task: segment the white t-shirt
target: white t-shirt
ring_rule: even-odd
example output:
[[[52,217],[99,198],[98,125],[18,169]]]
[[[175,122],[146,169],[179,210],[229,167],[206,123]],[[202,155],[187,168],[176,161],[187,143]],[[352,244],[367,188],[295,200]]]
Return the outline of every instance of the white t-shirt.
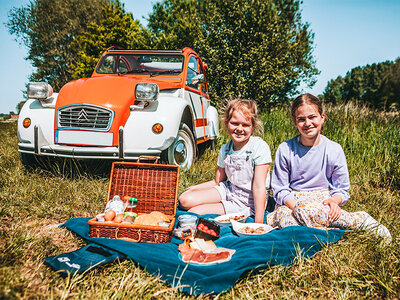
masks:
[[[243,147],[239,151],[234,151],[232,146],[230,148],[227,152],[226,147],[233,144],[229,142],[222,146],[219,153],[217,165],[222,168],[225,168],[224,160],[225,160],[227,154],[231,154],[247,156],[247,151],[251,150],[252,152],[250,156],[252,160],[254,165],[260,165],[270,163],[272,162],[271,152],[268,145],[262,138],[258,137],[251,136],[249,142]],[[270,173],[268,171],[266,185],[268,189],[270,185]],[[249,149],[249,145],[253,144],[252,149]]]

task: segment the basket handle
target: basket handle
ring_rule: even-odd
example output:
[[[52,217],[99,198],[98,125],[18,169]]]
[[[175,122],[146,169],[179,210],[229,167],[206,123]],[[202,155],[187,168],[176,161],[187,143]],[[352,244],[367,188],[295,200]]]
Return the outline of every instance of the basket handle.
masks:
[[[139,163],[141,159],[154,160],[154,163],[157,164],[158,162],[158,157],[154,156],[144,155],[142,155],[138,157],[137,162],[138,163]]]
[[[127,241],[136,243],[140,242],[141,238],[141,229],[139,229],[138,232],[138,239],[126,238],[128,237],[119,238],[119,239]],[[117,235],[118,231],[116,231],[116,238],[118,238]]]

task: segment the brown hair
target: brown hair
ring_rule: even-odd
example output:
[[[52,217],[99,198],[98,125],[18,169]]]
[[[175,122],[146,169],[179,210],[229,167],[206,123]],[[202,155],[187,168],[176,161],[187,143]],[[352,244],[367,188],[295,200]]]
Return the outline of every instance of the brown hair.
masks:
[[[291,113],[294,123],[296,123],[296,118],[295,113],[296,115],[296,110],[301,106],[305,104],[314,105],[316,106],[320,115],[324,114],[323,110],[322,103],[319,98],[311,94],[307,93],[308,94],[303,94],[299,96],[292,102]]]
[[[246,99],[233,99],[228,102],[225,108],[223,118],[224,123],[226,127],[226,125],[232,117],[233,112],[237,110],[241,112],[245,117],[250,119],[255,132],[262,135],[263,133],[263,126],[262,122],[258,118],[258,111],[256,102],[252,100]]]

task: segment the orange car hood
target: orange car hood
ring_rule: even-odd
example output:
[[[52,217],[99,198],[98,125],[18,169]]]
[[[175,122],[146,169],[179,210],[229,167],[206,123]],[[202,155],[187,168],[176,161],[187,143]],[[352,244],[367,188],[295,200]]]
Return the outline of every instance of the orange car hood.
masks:
[[[130,114],[130,105],[133,105],[135,100],[135,87],[137,82],[150,82],[157,83],[160,89],[167,88],[179,88],[182,84],[180,78],[176,78],[165,81],[154,79],[125,76],[105,76],[86,78],[70,82],[63,86],[59,93],[56,105],[56,111],[61,107],[68,105],[79,104],[90,104],[105,107],[114,111],[114,120],[109,132],[114,132],[113,145],[118,145],[118,130],[120,126],[124,126]],[[57,128],[57,120],[55,120],[55,128]]]
[[[120,125],[124,125],[129,115],[130,111],[129,106],[134,103],[135,80],[127,77],[120,77],[106,76],[108,77],[87,78],[74,81],[68,83],[60,90],[56,105],[56,111],[61,107],[74,104],[90,104],[105,107],[114,111],[114,120],[110,130],[114,135],[113,144],[116,145],[118,140],[118,129]],[[55,121],[55,129],[56,127],[56,119]]]

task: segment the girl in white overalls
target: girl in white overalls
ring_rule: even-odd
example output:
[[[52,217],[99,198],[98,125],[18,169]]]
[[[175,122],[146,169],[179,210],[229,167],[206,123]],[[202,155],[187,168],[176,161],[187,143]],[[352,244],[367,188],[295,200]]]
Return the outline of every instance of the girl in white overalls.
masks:
[[[269,168],[272,161],[269,146],[261,138],[252,136],[254,130],[259,128],[262,132],[262,124],[257,118],[257,108],[254,101],[245,99],[236,99],[229,102],[224,113],[224,123],[231,140],[220,149],[218,160],[218,169],[214,179],[191,187],[179,197],[180,206],[188,211],[199,214],[223,214],[241,212],[254,216],[255,222],[262,223],[264,218],[267,197],[266,182],[269,182]]]

